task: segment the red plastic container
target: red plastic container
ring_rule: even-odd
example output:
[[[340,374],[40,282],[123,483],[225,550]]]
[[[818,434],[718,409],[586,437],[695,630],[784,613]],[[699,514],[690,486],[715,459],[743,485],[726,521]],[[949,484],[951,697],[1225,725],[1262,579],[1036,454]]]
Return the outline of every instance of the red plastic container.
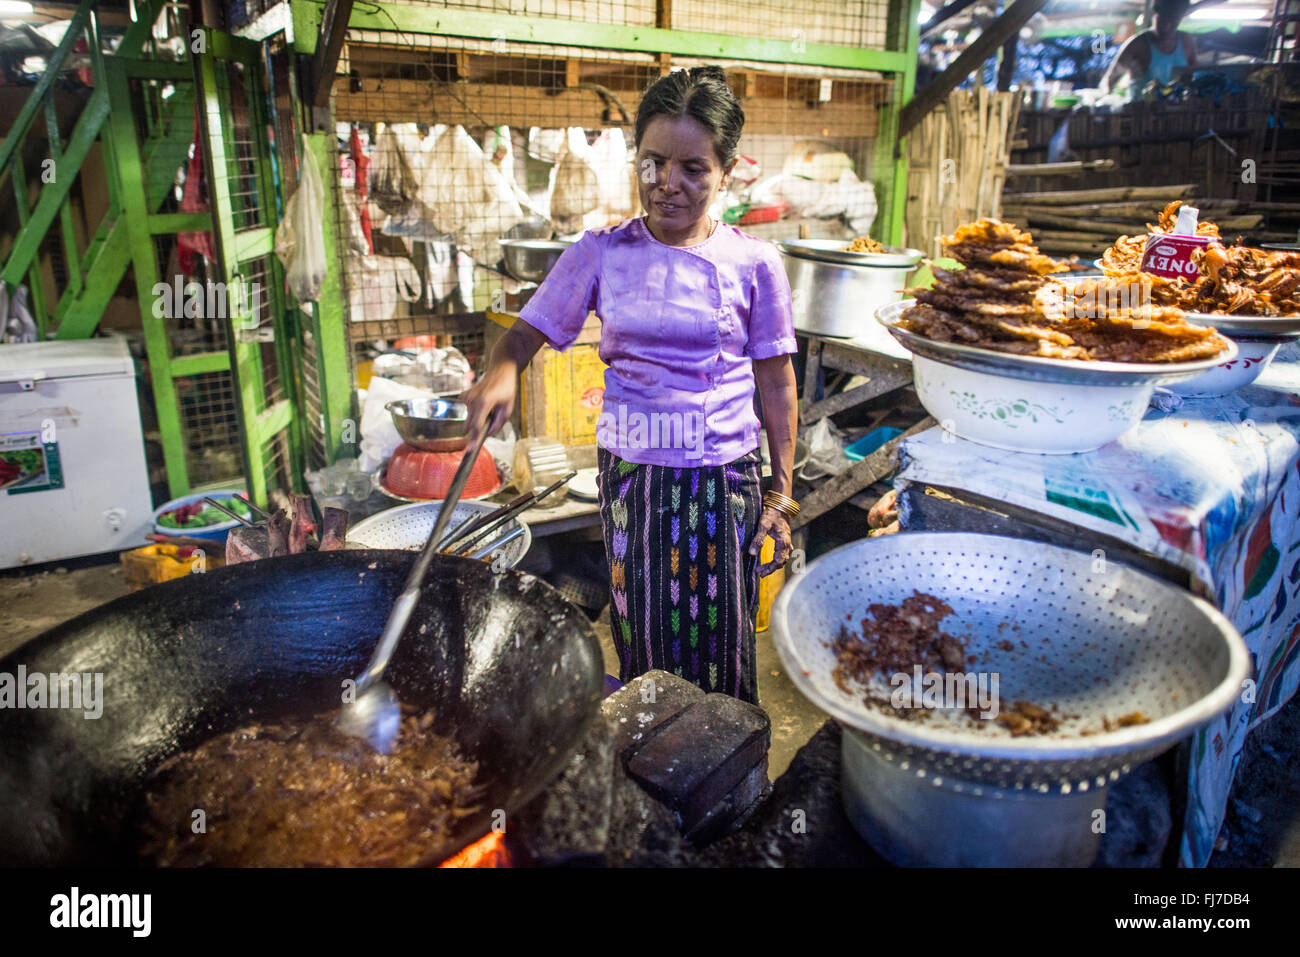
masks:
[[[385,488],[394,494],[405,498],[429,500],[441,500],[449,489],[462,458],[464,451],[439,452],[420,450],[403,443],[394,453],[388,465],[384,481]],[[494,461],[486,450],[482,450],[477,457],[461,497],[465,499],[479,498],[494,492],[501,486]]]

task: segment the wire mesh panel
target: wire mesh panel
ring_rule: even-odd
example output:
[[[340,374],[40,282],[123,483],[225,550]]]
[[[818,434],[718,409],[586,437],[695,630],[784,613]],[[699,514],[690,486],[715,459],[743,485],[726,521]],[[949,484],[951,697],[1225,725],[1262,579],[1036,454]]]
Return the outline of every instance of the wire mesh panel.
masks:
[[[232,374],[228,370],[181,377],[175,380],[176,399],[180,410],[190,484],[194,486],[216,483],[242,482],[243,467],[239,435],[238,415]]]
[[[874,48],[883,48],[886,42],[888,3],[883,0],[764,0],[760,4],[739,0],[675,0],[672,4],[672,27],[676,29],[769,39],[785,40],[793,44],[808,43]]]
[[[635,114],[645,88],[668,71],[712,62],[722,66],[747,115],[739,165],[715,213],[757,235],[771,238],[797,236],[802,226],[814,235],[849,236],[872,230],[878,207],[873,188],[881,110],[898,99],[898,76],[846,68],[737,60],[704,59],[657,53],[383,31],[349,30],[333,91],[342,166],[334,198],[339,218],[344,290],[356,360],[364,359],[373,345],[427,334],[438,345],[457,344],[480,366],[483,309],[515,309],[529,289],[506,274],[501,239],[567,237],[642,213],[632,161]],[[793,22],[806,32],[791,43],[884,44],[884,3],[816,3],[822,18],[802,18],[788,0],[738,4],[719,19],[708,5],[673,4],[673,27],[771,38]],[[425,4],[610,23],[654,23],[655,4],[502,2]],[[829,198],[836,183],[840,193],[818,207],[812,193]]]

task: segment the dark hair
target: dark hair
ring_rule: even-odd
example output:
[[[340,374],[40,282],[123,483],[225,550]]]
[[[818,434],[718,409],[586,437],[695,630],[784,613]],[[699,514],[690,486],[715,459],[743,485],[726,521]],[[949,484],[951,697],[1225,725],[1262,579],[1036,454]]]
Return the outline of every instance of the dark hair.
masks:
[[[1153,7],[1154,12],[1172,16],[1181,16],[1185,14],[1190,4],[1189,0],[1155,0]]]
[[[704,66],[672,72],[660,78],[646,90],[638,107],[635,126],[635,143],[638,147],[651,120],[659,116],[674,118],[688,115],[711,132],[715,151],[724,168],[728,167],[738,158],[738,145],[744,122],[744,111],[727,84],[725,71],[719,66]]]

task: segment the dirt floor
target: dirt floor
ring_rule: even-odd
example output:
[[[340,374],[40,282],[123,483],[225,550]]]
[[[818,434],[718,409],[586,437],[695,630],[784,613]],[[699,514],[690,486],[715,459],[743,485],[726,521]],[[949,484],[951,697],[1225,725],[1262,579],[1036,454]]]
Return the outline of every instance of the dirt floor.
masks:
[[[1299,695],[1249,737],[1237,774],[1237,784],[1211,867],[1300,867],[1300,699]],[[118,563],[84,559],[51,569],[0,573],[0,657],[53,626],[126,593]],[[826,717],[803,698],[786,676],[768,633],[762,632],[757,640],[760,702],[771,718],[773,728],[768,772],[773,780],[781,776],[797,752],[824,722]],[[608,673],[617,674],[617,664],[607,614],[598,624]]]

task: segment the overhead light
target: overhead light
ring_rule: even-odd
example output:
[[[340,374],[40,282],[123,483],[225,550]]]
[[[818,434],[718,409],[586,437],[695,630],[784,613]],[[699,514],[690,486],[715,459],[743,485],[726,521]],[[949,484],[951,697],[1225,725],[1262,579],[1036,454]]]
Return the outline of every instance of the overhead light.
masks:
[[[919,8],[917,18],[917,25],[925,25],[933,17],[936,10],[923,2]]]
[[[1271,12],[1267,7],[1243,6],[1236,6],[1225,3],[1207,8],[1193,11],[1188,15],[1188,19],[1195,20],[1226,20],[1243,21],[1269,19]]]
[[[27,2],[20,2],[20,0],[0,0],[0,17],[13,17],[29,15],[33,13],[34,9],[32,4]]]

